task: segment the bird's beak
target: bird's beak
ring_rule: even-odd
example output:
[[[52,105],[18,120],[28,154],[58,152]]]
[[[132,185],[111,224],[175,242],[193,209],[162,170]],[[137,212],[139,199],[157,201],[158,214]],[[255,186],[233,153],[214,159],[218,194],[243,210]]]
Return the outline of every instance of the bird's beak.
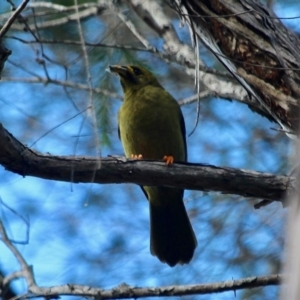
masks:
[[[114,65],[110,66],[109,67],[109,71],[112,73],[116,74],[120,76],[125,76],[127,74],[128,70],[126,66]]]

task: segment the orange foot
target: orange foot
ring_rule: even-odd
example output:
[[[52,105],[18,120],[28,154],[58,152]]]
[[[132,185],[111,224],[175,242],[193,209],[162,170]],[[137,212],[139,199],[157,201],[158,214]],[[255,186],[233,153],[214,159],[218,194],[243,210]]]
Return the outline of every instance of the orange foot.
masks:
[[[143,159],[143,156],[141,154],[135,155],[137,154],[132,154],[131,157],[133,159]]]
[[[174,160],[174,157],[172,156],[164,156],[163,159],[164,162],[165,160],[166,164],[167,165],[173,164]]]

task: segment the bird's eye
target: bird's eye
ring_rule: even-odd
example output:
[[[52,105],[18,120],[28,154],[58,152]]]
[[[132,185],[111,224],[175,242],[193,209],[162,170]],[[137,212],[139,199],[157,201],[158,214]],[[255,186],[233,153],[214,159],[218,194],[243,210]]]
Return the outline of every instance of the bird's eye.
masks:
[[[137,74],[137,76],[142,74],[141,70],[137,68],[133,68],[133,71],[136,76]]]

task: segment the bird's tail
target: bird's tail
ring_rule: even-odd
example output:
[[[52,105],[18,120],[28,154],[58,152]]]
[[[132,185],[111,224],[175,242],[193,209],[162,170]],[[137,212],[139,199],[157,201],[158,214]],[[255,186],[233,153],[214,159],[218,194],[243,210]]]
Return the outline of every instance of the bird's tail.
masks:
[[[159,201],[155,202],[150,200],[150,231],[151,229],[150,245],[152,255],[156,256],[163,262],[165,262],[172,267],[178,263],[181,264],[188,264],[192,258],[195,249],[197,245],[197,241],[189,219],[182,199],[182,193],[181,197],[177,197],[167,201]]]

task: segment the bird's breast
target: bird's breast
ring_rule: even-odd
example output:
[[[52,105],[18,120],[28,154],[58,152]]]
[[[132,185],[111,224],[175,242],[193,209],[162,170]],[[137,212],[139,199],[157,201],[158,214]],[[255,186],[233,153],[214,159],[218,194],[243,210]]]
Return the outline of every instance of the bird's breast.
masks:
[[[119,123],[121,138],[126,156],[129,157],[133,154],[137,155],[141,154],[144,158],[155,159],[161,159],[166,155],[170,155],[174,156],[175,160],[183,161],[185,157],[184,142],[180,127],[180,122],[179,115],[172,113],[172,109],[168,109],[168,105],[160,105],[160,103],[153,103],[149,101],[139,101],[135,103],[124,102],[119,113]]]

